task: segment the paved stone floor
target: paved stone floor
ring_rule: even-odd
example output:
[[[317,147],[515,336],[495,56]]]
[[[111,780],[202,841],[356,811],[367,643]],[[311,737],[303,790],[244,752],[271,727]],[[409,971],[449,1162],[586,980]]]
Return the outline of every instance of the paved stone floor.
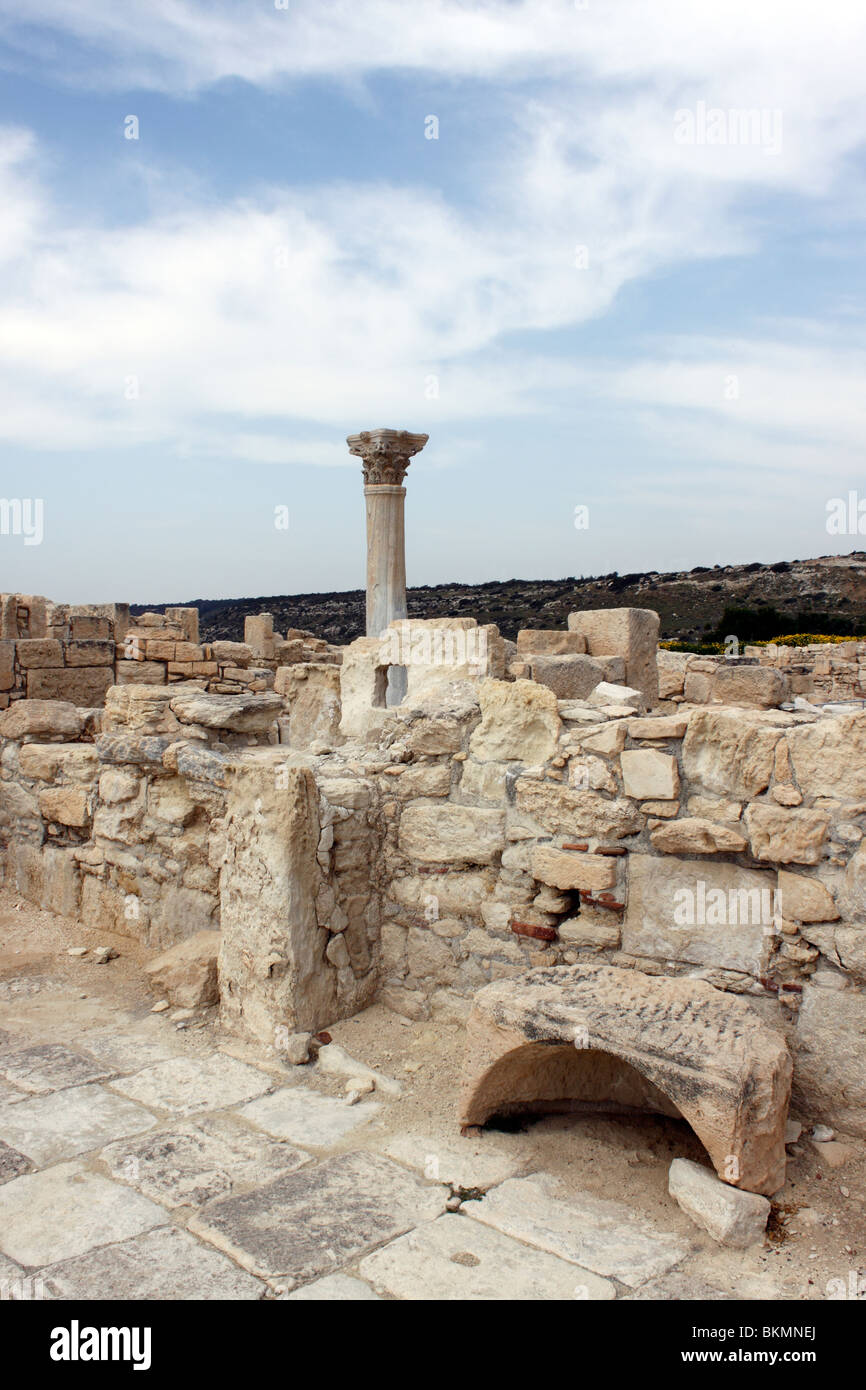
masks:
[[[809,1296],[801,1260],[778,1250],[723,1252],[689,1222],[666,1194],[667,1164],[694,1136],[659,1119],[651,1132],[553,1119],[524,1134],[460,1136],[453,1114],[462,1029],[435,1032],[378,1009],[335,1028],[337,1042],[400,1082],[347,1102],[346,1079],[317,1064],[294,1068],[221,1034],[212,1016],[155,1015],[135,961],[104,967],[70,964],[56,947],[28,963],[17,950],[0,974],[0,1298],[101,1299],[527,1299],[610,1300]],[[822,1218],[835,1243],[820,1277],[846,1265],[846,1227],[830,1208]]]

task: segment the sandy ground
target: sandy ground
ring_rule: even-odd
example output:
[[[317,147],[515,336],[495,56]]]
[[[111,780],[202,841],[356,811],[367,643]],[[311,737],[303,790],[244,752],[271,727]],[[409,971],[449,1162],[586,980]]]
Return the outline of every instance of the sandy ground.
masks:
[[[854,1270],[866,1286],[866,1142],[838,1134],[855,1151],[841,1168],[831,1168],[807,1133],[790,1149],[787,1182],[775,1199],[765,1244],[745,1252],[722,1249],[689,1220],[667,1193],[667,1172],[674,1156],[706,1160],[702,1146],[686,1124],[663,1117],[550,1116],[526,1123],[522,1131],[491,1134],[490,1141],[525,1160],[528,1171],[545,1171],[560,1178],[568,1191],[586,1191],[623,1202],[664,1230],[689,1237],[696,1249],[686,1272],[737,1298],[825,1299],[829,1280],[849,1281]],[[151,1014],[154,999],[140,967],[150,954],[129,938],[94,933],[82,925],[40,910],[4,890],[0,894],[0,1028],[87,1049],[88,1038],[116,1036],[134,1044],[146,1065],[148,1047],[169,1044],[183,1055],[206,1055],[218,1045],[242,1059],[332,1095],[343,1095],[346,1079],[321,1073],[316,1067],[292,1068],[219,1030],[213,1010],[182,1021],[173,1012]],[[462,1052],[460,1027],[407,1021],[378,1005],[360,1015],[330,1027],[330,1036],[354,1057],[402,1082],[403,1096],[386,1099],[379,1125],[355,1135],[349,1147],[381,1149],[388,1136],[406,1132],[453,1141]],[[118,956],[105,965],[66,954],[71,947],[114,946]]]

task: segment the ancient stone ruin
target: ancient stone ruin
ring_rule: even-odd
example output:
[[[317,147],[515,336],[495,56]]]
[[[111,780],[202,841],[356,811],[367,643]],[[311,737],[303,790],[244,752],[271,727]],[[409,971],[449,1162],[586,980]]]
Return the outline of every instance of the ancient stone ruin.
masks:
[[[351,451],[363,459],[368,531],[368,635],[338,649],[301,630],[275,634],[270,614],[250,614],[243,643],[200,641],[196,609],[172,608],[130,619],[128,604],[72,606],[29,595],[3,595],[0,607],[0,827],[6,884],[30,903],[143,944],[152,951],[154,988],[185,1008],[218,1004],[222,1027],[268,1056],[290,1055],[299,1034],[315,1034],[377,1003],[406,1018],[465,1024],[464,1089],[453,1097],[454,1136],[501,1116],[552,1111],[654,1112],[687,1120],[727,1189],[771,1196],[784,1184],[789,1097],[810,1120],[866,1139],[866,845],[866,708],[831,680],[826,652],[790,671],[747,654],[745,661],[701,661],[658,650],[658,618],[652,610],[616,609],[571,613],[566,630],[521,630],[515,643],[468,617],[408,621],[405,605],[402,478],[427,437],[380,429],[349,437]],[[677,1179],[678,1199],[706,1224],[707,1198],[692,1194],[687,1164]]]

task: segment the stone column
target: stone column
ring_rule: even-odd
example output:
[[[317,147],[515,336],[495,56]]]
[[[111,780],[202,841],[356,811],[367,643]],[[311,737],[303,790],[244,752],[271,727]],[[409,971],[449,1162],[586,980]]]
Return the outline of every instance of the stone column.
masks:
[[[349,436],[347,441],[351,453],[362,458],[365,485],[367,538],[366,616],[366,635],[379,637],[393,620],[407,617],[405,559],[404,510],[405,488],[402,484],[411,460],[426,444],[429,436],[390,429],[376,429]],[[385,701],[389,706],[400,703],[406,692],[406,673],[398,668],[390,667]]]

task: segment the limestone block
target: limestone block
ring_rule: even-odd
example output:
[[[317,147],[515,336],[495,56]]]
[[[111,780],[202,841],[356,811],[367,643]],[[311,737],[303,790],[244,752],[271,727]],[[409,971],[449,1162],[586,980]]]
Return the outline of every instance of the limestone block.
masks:
[[[493,890],[495,878],[489,873],[472,870],[464,872],[449,872],[432,875],[409,875],[392,881],[390,891],[397,903],[415,913],[424,915],[431,922],[442,918],[475,916],[480,913],[482,904],[488,899]]]
[[[45,638],[37,639],[19,640],[16,645],[16,652],[19,665],[25,669],[48,668],[56,668],[64,666],[63,647],[59,641]]]
[[[477,763],[470,759],[464,762],[460,783],[460,790],[463,795],[500,803],[504,801],[506,796],[506,776],[509,764],[496,762]]]
[[[142,785],[139,777],[120,769],[111,767],[102,771],[99,778],[99,794],[100,800],[109,804],[131,800],[137,796]]]
[[[144,966],[144,971],[155,991],[175,1006],[183,1008],[194,1008],[218,1002],[217,960],[221,934],[217,931],[202,931],[194,934],[165,951]]]
[[[788,809],[765,803],[753,803],[746,809],[745,820],[750,839],[752,854],[756,859],[781,863],[791,862],[813,864],[820,862],[829,824],[828,816],[820,811]]]
[[[650,837],[654,846],[663,852],[674,854],[709,854],[721,852],[736,853],[745,850],[748,842],[739,832],[702,818],[694,817],[674,820],[653,830]]]
[[[693,795],[688,798],[688,811],[691,816],[707,818],[717,822],[738,822],[741,817],[743,807],[741,802],[719,800],[715,798]]]
[[[512,760],[530,764],[542,763],[554,755],[561,726],[555,694],[525,679],[509,682],[488,679],[481,682],[477,691],[483,719],[470,738],[469,751],[478,762]]]
[[[139,661],[124,659],[118,659],[115,665],[116,679],[118,685],[131,684],[138,684],[161,685],[166,683],[166,668],[164,663],[160,662]]]
[[[283,708],[283,699],[274,693],[219,695],[196,690],[185,690],[170,699],[170,710],[182,724],[198,724],[208,728],[241,732],[263,732],[269,729]]]
[[[623,750],[620,758],[625,794],[638,799],[651,799],[670,800],[678,797],[680,782],[676,759],[670,755],[655,749]]]
[[[619,789],[618,784],[609,766],[600,758],[590,755],[569,758],[569,784],[576,788],[616,793]]]
[[[147,795],[147,813],[153,818],[178,826],[186,825],[195,813],[197,804],[191,797],[185,780],[180,777],[157,779],[150,784]]]
[[[746,1249],[762,1240],[771,1208],[770,1200],[756,1193],[741,1191],[720,1180],[707,1168],[690,1160],[679,1158],[672,1162],[669,1172],[669,1193],[686,1213],[718,1243],[736,1249]]]
[[[221,1011],[225,1023],[273,1045],[278,1026],[294,1031],[318,1031],[336,1017],[336,973],[324,957],[327,935],[318,927],[315,902],[320,876],[316,856],[320,834],[315,781],[309,769],[288,766],[280,780],[273,775],[280,759],[274,755],[272,761],[239,761],[228,790],[225,857],[220,881],[220,915],[222,938],[219,962]]]
[[[74,640],[65,644],[64,651],[66,666],[85,667],[113,666],[115,655],[115,645],[113,641],[105,640]]]
[[[784,731],[762,721],[762,716],[747,711],[697,710],[692,713],[682,747],[683,770],[687,779],[701,784],[707,790],[728,797],[750,798],[765,790],[773,773],[775,746]]]
[[[621,752],[625,746],[627,734],[627,725],[625,720],[616,720],[609,723],[603,728],[599,732],[580,737],[580,746],[584,751],[610,756]]]
[[[788,731],[786,736],[795,775],[800,788],[806,796],[826,796],[842,800],[866,800],[866,710],[823,718],[813,724],[804,724]]]
[[[586,639],[583,634],[560,629],[551,630],[543,629],[521,629],[517,635],[517,649],[520,654],[527,653],[549,655],[569,655],[586,653],[587,649]]]
[[[689,670],[685,674],[683,692],[686,703],[699,705],[708,703],[712,696],[713,684],[711,674]]]
[[[790,697],[789,682],[785,674],[775,669],[756,666],[721,665],[712,678],[712,697],[723,704],[748,707],[768,708],[777,707]]]
[[[277,667],[273,690],[287,701],[288,709],[289,745],[299,748],[307,747],[316,740],[332,745],[340,741],[339,728],[341,715],[340,694],[340,674],[338,666],[316,662],[293,667]]]
[[[42,816],[47,820],[75,827],[82,827],[89,822],[89,802],[87,794],[83,788],[74,786],[61,786],[43,789],[39,794],[39,805]]]
[[[30,735],[48,737],[55,736],[75,739],[80,734],[84,727],[86,717],[83,711],[78,709],[71,703],[55,700],[43,700],[25,699],[16,702],[7,710],[0,713],[0,737],[11,739],[20,739]]]
[[[804,1113],[853,1135],[866,1138],[866,1068],[862,1065],[866,1044],[866,993],[855,989],[833,990],[806,984],[803,989],[801,1009],[797,1017],[794,1098],[797,1105]]]
[[[670,715],[666,716],[651,716],[628,720],[628,736],[634,740],[653,739],[679,739],[684,736],[688,727],[688,715]]]
[[[156,687],[150,684],[113,685],[106,694],[102,728],[106,734],[120,730],[133,732],[141,735],[179,732],[181,726],[169,707],[169,702],[176,693],[167,686]]]
[[[541,656],[534,654],[529,662],[533,680],[553,691],[557,698],[567,700],[586,699],[601,683],[623,681],[625,672],[625,664],[621,657],[595,657],[584,655]]]
[[[622,936],[623,950],[631,955],[664,961],[672,960],[744,972],[759,977],[765,974],[773,941],[775,873],[741,868],[735,864],[668,859],[634,853],[629,856],[628,901]]]
[[[223,640],[219,640],[211,644],[212,659],[216,661],[221,665],[230,665],[245,668],[253,661],[253,651],[246,643]]]
[[[787,919],[802,923],[829,922],[838,920],[841,914],[831,894],[819,880],[784,870],[779,870],[778,889],[780,896],[780,913]]]
[[[412,752],[422,755],[438,755],[458,752],[461,748],[463,732],[460,724],[456,719],[433,716],[421,719],[410,727],[406,740],[407,748]]]
[[[590,694],[587,698],[588,705],[602,707],[612,706],[638,709],[644,698],[640,690],[629,686],[610,682],[605,680],[600,683]]]
[[[165,618],[166,622],[182,628],[186,641],[195,644],[199,643],[199,613],[197,608],[193,606],[184,606],[180,607],[166,607],[165,612]]]
[[[688,654],[670,652],[660,647],[657,652],[657,660],[659,687],[659,697],[662,701],[683,693],[684,682],[689,660]]]
[[[15,642],[3,639],[0,643],[0,691],[8,691],[14,688],[15,681]]]
[[[65,745],[61,744],[27,744],[20,747],[19,766],[23,776],[37,780],[53,781],[59,774],[68,780],[90,782],[97,772],[98,761],[94,745],[82,744]]]
[[[620,946],[621,927],[607,912],[602,919],[583,909],[579,915],[561,922],[558,927],[558,936],[561,944],[577,949],[614,950]]]
[[[344,737],[371,741],[377,737],[388,717],[388,712],[385,706],[386,691],[382,655],[382,641],[376,637],[358,638],[343,649],[343,663],[339,668],[341,718],[339,731]]]
[[[468,1025],[460,1119],[463,1125],[479,1125],[503,1109],[571,1099],[599,1103],[605,1099],[666,1114],[681,1113],[701,1139],[717,1171],[735,1186],[752,1192],[773,1193],[783,1184],[785,1169],[785,1132],[792,1066],[782,1034],[768,1027],[741,997],[723,993],[701,980],[657,977],[605,965],[585,964],[534,970],[522,976],[488,985],[476,994]]]
[[[401,818],[399,833],[399,850],[409,858],[424,863],[439,863],[460,862],[480,864],[492,862],[504,847],[505,812],[456,805],[419,802],[408,805]]]
[[[402,799],[422,797],[443,797],[448,795],[451,789],[451,768],[447,765],[418,765],[407,767],[397,776],[387,779],[384,790]]]
[[[533,850],[531,858],[531,872],[535,879],[550,886],[563,890],[595,892],[613,887],[616,882],[616,862],[611,857],[561,850],[548,846],[538,846]]]
[[[19,830],[29,821],[32,826],[39,821],[40,812],[37,798],[27,789],[16,782],[4,780],[0,782],[0,824]]]
[[[653,610],[630,608],[587,610],[568,614],[568,631],[583,633],[590,655],[616,655],[624,658],[626,663],[624,679],[626,684],[640,690],[646,707],[657,705],[659,694],[656,654],[658,641],[659,617]]]
[[[540,780],[523,776],[515,783],[515,799],[517,808],[531,817],[552,834],[621,838],[639,831],[644,827],[642,817],[632,800],[610,799],[600,793],[589,790],[575,790],[560,783]]]

